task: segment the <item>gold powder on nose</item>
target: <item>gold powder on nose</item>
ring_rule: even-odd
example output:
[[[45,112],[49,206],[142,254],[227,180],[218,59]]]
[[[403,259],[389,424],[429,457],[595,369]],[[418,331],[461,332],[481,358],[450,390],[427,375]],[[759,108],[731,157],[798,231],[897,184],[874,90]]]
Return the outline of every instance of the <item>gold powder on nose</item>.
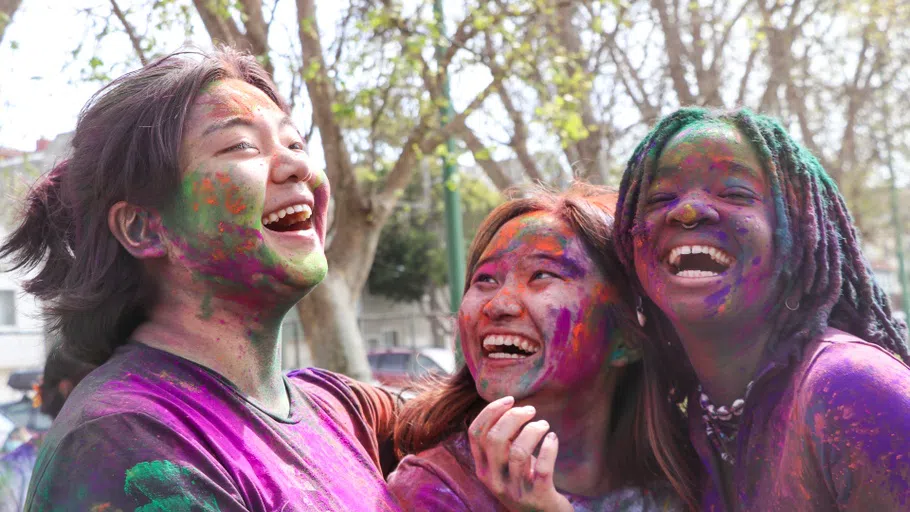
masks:
[[[695,221],[697,217],[697,212],[691,204],[686,204],[683,209],[680,220],[684,223],[689,224]]]

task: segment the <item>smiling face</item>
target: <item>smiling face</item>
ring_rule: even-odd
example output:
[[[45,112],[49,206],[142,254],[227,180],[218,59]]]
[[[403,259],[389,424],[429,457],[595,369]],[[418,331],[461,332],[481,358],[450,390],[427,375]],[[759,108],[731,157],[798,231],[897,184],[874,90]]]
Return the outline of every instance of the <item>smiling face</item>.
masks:
[[[483,253],[477,265],[459,311],[460,336],[466,363],[476,383],[479,395],[489,401],[508,395],[520,399],[544,390],[565,393],[593,383],[608,371],[608,358],[617,332],[610,311],[617,306],[618,295],[586,251],[584,245],[567,224],[550,213],[536,212],[514,218],[500,228]]]
[[[649,189],[643,192],[644,212],[636,221],[634,258],[637,275],[647,295],[675,323],[699,323],[724,319],[757,319],[776,297],[776,288],[771,281],[774,277],[774,241],[775,218],[769,182],[753,147],[734,126],[719,122],[707,122],[689,126],[669,140],[656,164],[658,168]]]
[[[199,96],[188,115],[180,156],[183,173],[181,187],[175,200],[161,216],[171,253],[178,264],[190,270],[194,280],[209,283],[219,296],[253,300],[252,290],[262,290],[283,298],[298,298],[321,281],[328,270],[323,246],[329,189],[325,175],[312,166],[303,140],[285,113],[258,88],[238,79],[212,83]]]

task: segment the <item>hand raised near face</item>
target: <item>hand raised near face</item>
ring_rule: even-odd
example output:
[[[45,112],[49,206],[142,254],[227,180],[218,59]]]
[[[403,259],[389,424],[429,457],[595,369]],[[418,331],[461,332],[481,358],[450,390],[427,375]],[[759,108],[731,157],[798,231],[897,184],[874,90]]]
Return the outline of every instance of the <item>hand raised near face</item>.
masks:
[[[505,397],[491,403],[485,407],[469,427],[469,439],[478,477],[495,496],[512,512],[570,512],[574,510],[569,501],[556,490],[553,481],[553,473],[558,450],[558,441],[555,433],[549,431],[549,424],[544,420],[529,422],[536,412],[533,407],[513,407],[514,401],[513,397]],[[534,456],[535,448],[540,445],[538,456]]]

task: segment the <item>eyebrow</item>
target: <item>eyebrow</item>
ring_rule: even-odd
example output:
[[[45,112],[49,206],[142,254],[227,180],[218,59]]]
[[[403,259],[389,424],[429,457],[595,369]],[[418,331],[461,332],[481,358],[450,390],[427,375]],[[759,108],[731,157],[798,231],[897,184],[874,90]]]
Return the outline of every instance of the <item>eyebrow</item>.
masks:
[[[207,127],[202,134],[202,138],[215,132],[228,129],[237,126],[253,127],[254,123],[247,118],[238,116],[234,116],[215,122]],[[284,115],[279,122],[279,128],[283,128],[289,126],[294,127],[294,123],[288,115]]]
[[[735,160],[728,162],[730,171],[737,171],[757,179],[763,179],[764,175],[764,169],[755,169],[748,165],[736,162]],[[673,174],[683,171],[677,166],[661,166],[655,172],[655,174],[669,173]]]
[[[525,257],[536,260],[545,260],[550,261],[567,269],[572,276],[584,275],[584,269],[575,262],[570,259],[563,257],[557,257],[547,253],[540,252],[535,252]],[[490,256],[479,261],[475,267],[474,273],[484,265],[498,261],[505,255],[501,251]]]

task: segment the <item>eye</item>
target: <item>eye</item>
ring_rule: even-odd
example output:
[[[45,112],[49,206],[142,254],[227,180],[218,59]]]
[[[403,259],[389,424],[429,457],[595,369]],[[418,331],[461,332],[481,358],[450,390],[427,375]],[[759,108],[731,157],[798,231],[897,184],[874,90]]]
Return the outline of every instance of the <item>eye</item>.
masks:
[[[748,201],[750,202],[756,200],[757,198],[756,194],[749,190],[741,188],[735,188],[733,189],[729,189],[723,192],[721,195],[722,198],[743,201]]]
[[[532,275],[531,279],[532,281],[542,279],[551,279],[549,278],[559,279],[560,276],[552,272],[547,271],[543,270],[538,270]]]
[[[650,195],[647,199],[647,205],[656,205],[665,203],[673,200],[676,197],[672,194],[668,193],[655,193]]]
[[[299,142],[294,142],[289,145],[288,148],[294,150],[302,151],[306,151],[306,144],[303,142],[301,142],[297,141]]]
[[[238,143],[223,150],[223,152],[228,152],[244,150],[249,149],[256,149],[254,145],[246,141],[242,141]]]
[[[489,274],[483,273],[476,275],[473,280],[473,283],[496,284],[495,278]]]

